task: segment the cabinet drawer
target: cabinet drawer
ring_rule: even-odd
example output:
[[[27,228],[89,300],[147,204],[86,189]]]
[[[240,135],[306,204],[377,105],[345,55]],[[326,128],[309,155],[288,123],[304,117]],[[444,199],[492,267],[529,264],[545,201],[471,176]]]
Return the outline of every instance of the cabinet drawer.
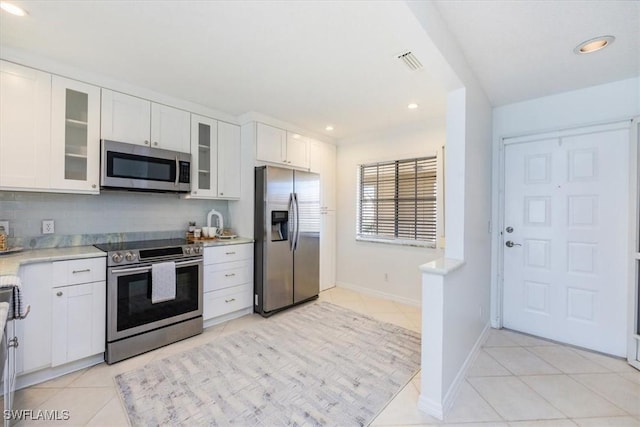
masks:
[[[227,263],[207,265],[204,268],[204,280],[203,287],[205,292],[223,289],[242,284],[253,282],[251,273],[252,269],[248,260],[243,261],[231,262]]]
[[[93,258],[53,262],[53,287],[64,285],[69,285],[83,283],[87,283],[106,280],[106,257],[99,257]]]
[[[251,307],[252,303],[253,286],[250,284],[246,284],[218,291],[209,292],[204,294],[203,315],[204,320],[206,320],[246,308]]]
[[[253,244],[236,244],[234,245],[228,245],[212,247],[206,247],[204,253],[204,265],[251,259],[253,258]]]

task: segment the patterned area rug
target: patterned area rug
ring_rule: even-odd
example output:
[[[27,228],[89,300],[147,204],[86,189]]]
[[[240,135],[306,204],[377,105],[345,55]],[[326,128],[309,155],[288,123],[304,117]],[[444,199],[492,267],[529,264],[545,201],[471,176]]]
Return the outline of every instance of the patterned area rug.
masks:
[[[318,426],[367,426],[420,368],[420,334],[325,302],[318,302],[280,313],[257,325],[176,355],[152,362],[144,367],[119,375],[115,379],[133,426],[164,425]]]

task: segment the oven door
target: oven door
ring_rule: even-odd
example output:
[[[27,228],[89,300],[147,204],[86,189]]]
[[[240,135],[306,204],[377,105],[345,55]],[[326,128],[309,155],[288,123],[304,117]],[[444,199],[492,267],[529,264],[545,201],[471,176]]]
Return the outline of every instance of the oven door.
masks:
[[[176,298],[172,300],[153,304],[151,298],[152,277],[151,272],[152,268],[151,264],[147,264],[123,267],[109,267],[108,272],[107,295],[107,341],[111,342],[202,315],[203,275],[203,262],[201,258],[176,262]]]

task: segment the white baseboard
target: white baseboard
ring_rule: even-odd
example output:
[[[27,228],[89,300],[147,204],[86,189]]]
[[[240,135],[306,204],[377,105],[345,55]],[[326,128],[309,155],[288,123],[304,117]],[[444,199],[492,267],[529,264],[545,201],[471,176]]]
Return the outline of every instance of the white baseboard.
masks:
[[[482,346],[488,337],[489,330],[491,329],[490,322],[487,322],[482,332],[479,336],[451,385],[444,395],[442,407],[445,413],[450,409],[455,401],[459,390],[466,377],[467,372],[477,357]]]
[[[253,313],[253,307],[250,307],[240,310],[220,316],[205,320],[203,323],[203,328],[207,328],[215,325]]]
[[[69,373],[93,366],[104,362],[104,353],[102,353],[97,355],[88,357],[83,359],[59,366],[51,368],[48,368],[25,374],[21,374],[16,377],[16,390],[17,390],[47,381]]]
[[[444,419],[444,415],[453,405],[458,394],[459,390],[465,379],[468,370],[475,360],[482,346],[486,340],[491,327],[488,321],[468,355],[449,388],[444,394],[443,402],[437,402],[421,394],[418,401],[418,408],[427,414],[442,420]]]
[[[444,413],[443,406],[439,403],[427,398],[421,394],[418,401],[418,409],[429,415],[434,417],[440,420],[444,420]]]
[[[408,298],[384,292],[353,284],[344,282],[340,282],[336,281],[336,287],[343,288],[369,295],[390,300],[417,307],[421,307],[421,301]]]

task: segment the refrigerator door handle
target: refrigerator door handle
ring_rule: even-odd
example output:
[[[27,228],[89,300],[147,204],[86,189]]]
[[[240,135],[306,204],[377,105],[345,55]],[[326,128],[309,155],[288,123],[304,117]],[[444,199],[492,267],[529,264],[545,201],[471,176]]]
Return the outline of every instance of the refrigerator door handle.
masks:
[[[295,208],[295,236],[293,250],[296,251],[299,243],[300,230],[299,219],[299,205],[297,193],[293,193],[293,197]]]
[[[290,193],[289,201],[288,206],[288,211],[292,214],[289,218],[288,225],[289,231],[288,229],[290,251],[294,251],[295,237],[295,227],[296,225],[293,219],[295,216],[295,212],[294,193]]]

